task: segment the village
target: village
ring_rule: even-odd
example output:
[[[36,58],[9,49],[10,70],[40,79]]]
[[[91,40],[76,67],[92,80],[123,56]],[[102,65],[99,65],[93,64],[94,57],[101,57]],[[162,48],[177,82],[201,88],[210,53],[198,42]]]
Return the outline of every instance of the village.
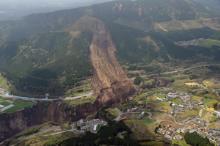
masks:
[[[213,105],[214,103],[218,102],[219,98],[214,99],[219,96],[220,91],[219,87],[215,88],[209,86],[214,86],[212,82],[206,80],[198,82],[194,81],[190,81],[186,80],[188,81],[181,82],[175,86],[171,85],[165,87],[161,87],[153,89],[140,90],[140,92],[134,97],[128,98],[128,106],[124,106],[115,108],[113,108],[112,113],[116,115],[112,117],[115,122],[123,121],[126,125],[126,120],[134,121],[133,125],[141,123],[138,122],[142,121],[146,123],[142,129],[148,128],[146,129],[152,128],[152,132],[170,141],[184,141],[184,137],[186,133],[193,133],[195,132],[199,135],[204,138],[208,138],[210,142],[214,143],[216,145],[220,143],[220,131],[218,127],[220,118],[219,104],[217,104],[218,108],[214,108]],[[67,131],[72,132],[76,134],[82,135],[88,132],[90,133],[97,134],[101,128],[108,125],[108,123],[101,119],[92,119],[88,120],[84,119],[79,120],[79,121],[71,123],[71,124]],[[67,97],[63,100],[69,103],[71,100],[74,104],[79,101],[85,97],[91,96],[92,92],[85,92],[87,93],[78,94],[73,97]],[[6,111],[14,106],[14,103],[12,102],[7,105],[3,105],[0,97],[0,112]],[[5,95],[8,93],[2,89],[0,89],[0,95]],[[14,99],[10,101],[21,99],[21,97],[17,97],[13,96]],[[41,99],[39,100],[49,101],[48,96],[46,96],[45,99]],[[215,98],[204,96],[208,93]],[[29,98],[27,100],[36,100],[33,98]],[[22,97],[22,101],[27,99],[24,97]],[[176,88],[176,86],[180,86],[180,88]],[[203,94],[196,94],[201,93]]]
[[[220,120],[220,112],[215,110],[214,108],[206,106],[204,102],[192,100],[193,96],[192,94],[181,92],[169,92],[164,99],[157,98],[157,100],[161,101],[162,102],[167,102],[170,104],[171,108],[170,116],[172,116],[175,122],[174,124],[163,124],[161,123],[157,129],[157,133],[162,135],[167,139],[172,141],[173,140],[183,140],[184,138],[184,134],[188,132],[191,133],[196,132],[201,136],[205,138],[207,137],[210,141],[216,144],[220,144],[220,130],[216,128],[209,128],[209,120],[203,118],[203,113],[204,111],[208,112],[209,115],[213,115],[216,119]],[[198,115],[196,115],[190,116],[183,120],[184,119],[178,120],[179,116],[178,115],[191,110],[191,111],[195,110],[199,110]],[[177,101],[179,102],[174,102]]]
[[[76,122],[72,123],[71,127],[71,131],[75,132],[73,133],[81,134],[85,134],[86,132],[90,132],[94,134],[95,134],[99,131],[101,127],[106,126],[108,123],[105,121],[100,119],[84,120],[82,119]]]
[[[168,92],[162,97],[157,96],[149,97],[144,98],[149,100],[144,104],[136,105],[135,107],[129,108],[123,110],[118,112],[118,116],[114,119],[117,121],[131,119],[135,119],[140,120],[144,119],[157,120],[154,116],[154,113],[159,113],[157,112],[163,113],[169,117],[170,117],[170,121],[162,120],[164,119],[159,119],[160,121],[156,128],[155,132],[158,134],[171,141],[180,141],[184,140],[184,135],[187,133],[191,133],[195,132],[201,136],[209,139],[209,141],[215,144],[220,144],[220,132],[219,128],[215,127],[216,128],[210,128],[210,125],[214,122],[211,120],[215,119],[217,123],[220,119],[220,111],[216,110],[212,107],[207,105],[204,101],[199,98],[191,93],[180,91],[182,92],[172,90]],[[155,109],[156,108],[149,105],[156,104],[162,105],[167,104],[171,110],[162,110],[163,106],[159,108]],[[190,115],[192,110],[194,114]],[[180,117],[184,115],[184,118]]]

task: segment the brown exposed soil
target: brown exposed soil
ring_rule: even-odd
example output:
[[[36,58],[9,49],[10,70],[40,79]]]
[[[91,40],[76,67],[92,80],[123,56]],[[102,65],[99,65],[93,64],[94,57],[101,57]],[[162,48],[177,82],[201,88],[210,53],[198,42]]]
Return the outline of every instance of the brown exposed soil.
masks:
[[[94,17],[84,16],[77,21],[74,25],[66,30],[72,33],[79,31],[83,32],[84,31],[91,32],[93,37],[92,36],[92,41],[90,47],[90,57],[91,61],[94,71],[93,79],[92,80],[92,84],[94,92],[97,97],[96,104],[103,105],[107,105],[119,102],[124,100],[135,92],[135,89],[131,82],[128,78],[125,72],[120,65],[117,60],[115,54],[116,48],[113,42],[110,34],[102,21]]]
[[[93,39],[90,48],[90,53],[91,60],[94,70],[94,75],[92,84],[95,92],[98,95],[97,102],[103,104],[111,103],[117,102],[123,100],[128,96],[132,94],[135,91],[133,86],[126,74],[118,62],[115,55],[116,49],[115,45],[113,43],[110,34],[105,27],[105,25],[99,20],[96,21],[95,30],[96,30],[93,34]]]

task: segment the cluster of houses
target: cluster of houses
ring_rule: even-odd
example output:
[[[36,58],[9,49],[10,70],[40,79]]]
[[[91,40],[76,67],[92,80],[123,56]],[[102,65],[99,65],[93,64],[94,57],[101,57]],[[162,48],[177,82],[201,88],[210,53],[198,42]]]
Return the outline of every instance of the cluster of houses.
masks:
[[[194,117],[192,118],[188,118],[185,120],[181,122],[184,126],[181,126],[181,128],[172,126],[174,125],[169,125],[169,124],[161,126],[161,125],[158,127],[157,132],[158,133],[164,136],[166,139],[171,140],[182,140],[183,138],[184,133],[188,132],[192,132],[192,130],[197,133],[204,137],[207,137],[211,142],[216,143],[220,143],[220,129],[211,129],[207,128],[207,122],[203,120],[199,117]],[[200,107],[203,109],[205,108],[203,103],[196,103],[192,101],[191,100],[191,95],[187,93],[169,92],[166,96],[166,100],[171,102],[172,109],[172,115],[176,115],[174,114],[177,113],[185,111],[187,108],[188,110],[196,107]],[[182,99],[181,100],[182,102],[178,104],[172,102],[171,101],[176,98]],[[213,111],[212,113],[216,115],[217,118],[220,118],[220,112],[213,109]]]
[[[100,129],[102,127],[107,125],[107,122],[103,120],[99,119],[87,120],[85,120],[82,119],[78,121],[73,123],[71,127],[72,127],[72,131],[75,131],[73,132],[84,134],[82,133],[90,132],[96,134]]]
[[[172,140],[182,140],[184,138],[183,135],[184,132],[186,132],[182,130],[184,129],[179,129],[175,128],[172,126],[168,124],[169,125],[160,125],[157,130],[156,132],[159,134],[163,135],[165,138],[171,141]]]
[[[166,97],[169,101],[169,99],[179,98],[184,101],[186,101],[190,100],[191,97],[192,96],[187,93],[181,92],[169,92]]]
[[[211,129],[207,128],[201,120],[197,118],[195,118],[195,120],[197,119],[197,122],[200,123],[199,125],[190,123],[186,124],[182,127],[180,128],[179,126],[178,128],[168,124],[166,125],[161,125],[158,127],[156,132],[161,135],[162,135],[167,139],[171,141],[172,140],[183,140],[184,138],[184,134],[188,132],[192,133],[195,132],[196,132],[201,136],[205,138],[206,136],[212,143],[219,144],[220,142],[220,129]]]
[[[182,112],[183,111],[187,109],[191,109],[196,106],[198,105],[198,104],[194,106],[192,102],[191,101],[191,95],[190,95],[186,93],[170,92],[166,95],[166,98],[169,102],[170,100],[170,105],[173,107],[172,110],[171,114],[174,115],[176,113]],[[179,104],[171,102],[173,99],[177,98],[181,99],[182,103],[181,101],[181,104]]]
[[[216,144],[220,144],[220,129],[209,129],[207,135],[209,135],[210,138],[208,138],[212,141],[218,143]]]
[[[186,110],[190,110],[194,108],[198,108],[205,109],[210,109],[210,108],[206,107],[206,108],[205,107],[203,102],[198,102],[191,100],[191,95],[186,93],[181,93],[171,92],[169,93],[168,93],[166,97],[169,102],[170,100],[170,105],[172,106],[172,110],[171,114],[174,115],[177,113],[178,113],[182,112]],[[212,114],[216,115],[217,118],[220,118],[220,111],[217,111],[212,108],[214,110],[211,110],[213,111],[207,110],[211,113],[209,114]],[[173,103],[172,100],[173,99],[174,99],[177,98],[181,99],[182,102],[178,104],[177,103]],[[200,111],[199,114],[200,115],[201,115]]]

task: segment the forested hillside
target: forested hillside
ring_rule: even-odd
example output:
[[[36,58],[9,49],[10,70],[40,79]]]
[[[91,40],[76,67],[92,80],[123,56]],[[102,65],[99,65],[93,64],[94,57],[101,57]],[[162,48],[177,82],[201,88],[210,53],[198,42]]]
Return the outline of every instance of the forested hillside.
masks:
[[[72,27],[82,16],[93,16],[103,21],[111,35],[114,43],[117,49],[116,54],[121,64],[149,63],[155,60],[166,62],[171,60],[180,59],[195,59],[200,60],[219,61],[219,57],[220,51],[219,47],[212,47],[211,51],[204,47],[197,47],[187,46],[189,47],[178,46],[175,42],[194,39],[210,37],[214,39],[220,39],[218,31],[211,28],[219,28],[218,19],[214,20],[210,19],[216,16],[215,9],[207,9],[204,4],[197,1],[169,0],[148,0],[128,1],[123,0],[121,1],[116,1],[85,7],[42,14],[35,14],[25,17],[20,20],[4,22],[0,22],[0,71],[5,73],[10,81],[16,86],[15,91],[21,94],[31,93],[35,95],[41,95],[48,92],[54,95],[62,95],[67,90],[73,87],[80,81],[91,76],[92,70],[89,55],[89,47],[91,43],[91,34],[86,30],[74,34],[70,32],[68,28]],[[204,19],[209,18],[207,25],[201,27],[194,26],[193,29],[171,31],[167,32],[166,28],[160,23],[166,22],[181,21]],[[154,27],[159,24],[159,30]]]

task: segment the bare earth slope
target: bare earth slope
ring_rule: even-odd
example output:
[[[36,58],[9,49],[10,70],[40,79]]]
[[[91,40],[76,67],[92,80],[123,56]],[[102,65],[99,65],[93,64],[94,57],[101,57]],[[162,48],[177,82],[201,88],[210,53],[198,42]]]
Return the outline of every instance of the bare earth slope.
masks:
[[[94,17],[85,16],[79,19],[72,27],[67,29],[71,34],[75,34],[77,32],[88,31],[92,33],[92,41],[90,47],[90,57],[94,72],[93,79],[92,83],[94,92],[97,96],[96,104],[100,105],[111,104],[119,102],[126,99],[135,92],[135,89],[131,82],[128,78],[126,74],[118,62],[115,55],[116,48],[113,42],[110,34],[102,21]]]
[[[93,87],[96,94],[99,95],[97,99],[98,103],[107,104],[105,103],[112,102],[116,102],[122,100],[131,94],[134,90],[132,83],[129,80],[126,74],[118,62],[115,55],[116,48],[112,41],[110,34],[105,27],[105,25],[99,20],[96,21],[96,26],[92,41],[90,48],[90,54],[93,67],[94,68]]]

